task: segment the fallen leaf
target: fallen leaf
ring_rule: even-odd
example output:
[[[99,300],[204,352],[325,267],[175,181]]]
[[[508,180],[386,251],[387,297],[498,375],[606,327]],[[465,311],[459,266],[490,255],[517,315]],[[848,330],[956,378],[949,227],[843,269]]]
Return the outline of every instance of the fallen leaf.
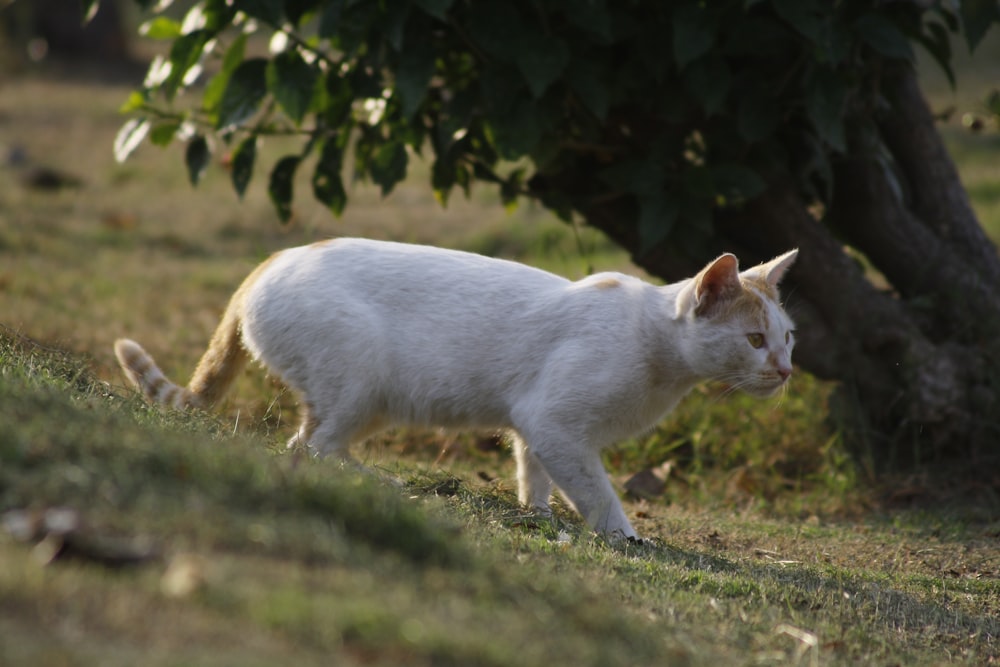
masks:
[[[664,493],[666,486],[665,481],[656,474],[653,469],[646,469],[635,474],[625,482],[624,487],[627,495],[634,500],[641,499],[651,499],[660,496]]]

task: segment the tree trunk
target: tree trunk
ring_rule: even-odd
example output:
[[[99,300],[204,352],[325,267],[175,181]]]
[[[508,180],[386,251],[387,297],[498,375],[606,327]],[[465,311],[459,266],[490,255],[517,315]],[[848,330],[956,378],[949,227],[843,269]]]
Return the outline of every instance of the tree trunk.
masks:
[[[669,243],[641,250],[635,201],[627,197],[592,197],[602,187],[584,167],[538,177],[531,185],[542,196],[553,189],[591,202],[579,208],[586,221],[629,250],[637,264],[668,281],[693,274],[715,252],[734,251],[746,266],[798,246],[800,255],[783,288],[790,313],[797,322],[796,362],[813,374],[840,382],[832,410],[859,458],[877,470],[931,462],[967,464],[970,471],[987,470],[1000,459],[993,443],[1000,433],[1000,268],[996,249],[978,224],[910,68],[900,68],[885,75],[882,85],[894,108],[878,125],[880,146],[866,145],[858,132],[846,156],[834,164],[834,198],[822,220],[812,214],[790,174],[778,171],[767,175],[768,190],[741,208],[715,211],[713,244],[697,256]],[[860,255],[885,277],[889,286],[881,288],[869,278]],[[892,162],[877,158],[889,152]]]

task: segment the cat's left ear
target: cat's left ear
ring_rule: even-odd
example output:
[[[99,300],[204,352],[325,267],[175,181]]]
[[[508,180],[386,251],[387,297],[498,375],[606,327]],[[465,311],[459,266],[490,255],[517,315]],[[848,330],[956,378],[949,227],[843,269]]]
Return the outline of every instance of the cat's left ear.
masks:
[[[745,271],[744,276],[762,280],[772,287],[776,288],[794,262],[798,253],[798,249],[793,249],[768,262],[760,264]]]

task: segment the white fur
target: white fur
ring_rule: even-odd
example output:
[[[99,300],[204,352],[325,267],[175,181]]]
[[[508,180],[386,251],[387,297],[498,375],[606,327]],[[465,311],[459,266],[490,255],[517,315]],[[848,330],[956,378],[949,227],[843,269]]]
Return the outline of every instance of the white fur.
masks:
[[[349,457],[349,445],[392,423],[513,430],[521,501],[546,512],[553,482],[596,530],[628,537],[636,536],[600,461],[599,451],[617,441],[649,429],[699,381],[715,378],[765,396],[782,386],[790,370],[789,318],[777,303],[765,299],[770,326],[696,315],[693,307],[711,296],[692,279],[661,287],[621,274],[600,274],[575,282],[517,263],[436,248],[353,239],[343,239],[282,251],[261,269],[239,307],[242,340],[252,355],[300,393],[315,427],[302,426],[308,445],[323,454]],[[753,270],[775,285],[794,258],[795,251]],[[747,341],[747,333],[765,333],[766,346],[755,350]]]

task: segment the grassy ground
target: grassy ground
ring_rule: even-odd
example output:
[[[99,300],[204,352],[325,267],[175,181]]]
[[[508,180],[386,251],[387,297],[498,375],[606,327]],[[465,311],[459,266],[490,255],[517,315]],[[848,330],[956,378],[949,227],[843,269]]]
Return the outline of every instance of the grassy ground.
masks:
[[[525,206],[508,216],[485,188],[439,209],[419,172],[384,202],[370,188],[355,186],[346,216],[337,222],[309,201],[302,183],[293,226],[278,227],[259,181],[238,203],[222,165],[214,165],[197,191],[188,186],[178,152],[144,147],[125,165],[114,164],[110,148],[128,87],[49,76],[6,81],[0,90],[0,270],[0,407],[0,561],[0,665],[206,664],[554,664],[980,664],[1000,660],[1000,607],[997,499],[920,511],[899,509],[908,500],[935,492],[916,478],[886,497],[850,464],[824,417],[828,386],[801,375],[780,403],[720,397],[710,388],[697,391],[657,433],[609,453],[607,461],[619,485],[638,470],[665,465],[667,492],[626,506],[640,531],[657,542],[646,548],[611,545],[593,537],[565,510],[552,522],[525,515],[516,505],[509,456],[485,435],[400,431],[379,438],[359,455],[405,482],[403,489],[278,450],[293,425],[294,400],[252,368],[220,417],[165,414],[149,409],[121,387],[110,344],[123,333],[142,341],[176,380],[189,375],[234,287],[257,261],[276,249],[338,234],[424,241],[518,258],[574,277],[605,268],[630,270],[625,256],[584,229],[573,235],[542,211]],[[972,137],[953,126],[947,130],[982,219],[1000,224],[994,137]],[[73,532],[42,528],[23,542],[11,528],[53,507],[68,508]],[[76,186],[44,191],[25,184],[40,167],[56,168],[80,180]]]
[[[640,530],[659,539],[651,546],[615,545],[595,538],[565,509],[548,521],[522,513],[509,483],[402,464],[396,470],[404,486],[344,471],[332,463],[278,452],[272,439],[229,433],[228,425],[209,417],[160,413],[92,376],[80,359],[42,348],[5,330],[0,341],[0,462],[0,504],[6,529],[0,541],[0,661],[11,665],[240,664],[583,665],[688,664],[983,664],[999,655],[1000,601],[996,524],[956,523],[943,514],[868,516],[850,521],[776,519],[751,510],[643,505],[637,511]],[[73,520],[52,521],[52,507],[71,513]]]

